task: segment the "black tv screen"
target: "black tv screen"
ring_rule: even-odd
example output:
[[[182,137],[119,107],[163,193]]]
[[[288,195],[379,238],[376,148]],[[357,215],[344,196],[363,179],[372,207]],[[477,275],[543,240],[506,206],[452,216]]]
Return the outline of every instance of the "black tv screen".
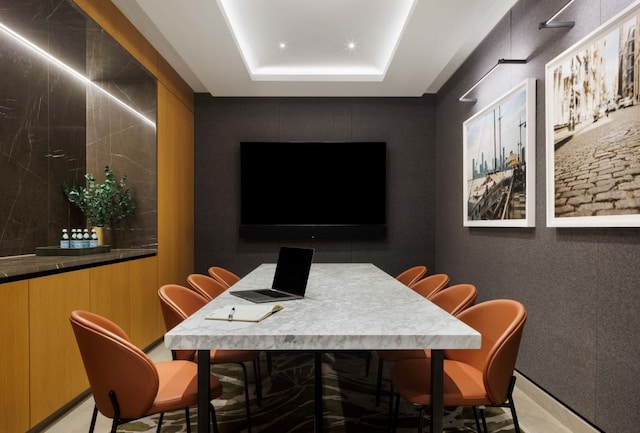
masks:
[[[378,238],[386,236],[386,142],[240,142],[241,166],[241,213],[240,236],[246,238]]]

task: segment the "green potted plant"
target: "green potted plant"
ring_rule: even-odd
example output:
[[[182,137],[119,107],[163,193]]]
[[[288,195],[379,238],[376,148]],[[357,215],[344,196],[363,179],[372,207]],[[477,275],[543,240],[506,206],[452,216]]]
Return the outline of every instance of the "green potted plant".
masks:
[[[126,185],[126,175],[116,182],[112,169],[107,165],[105,169],[105,179],[103,183],[98,183],[92,174],[85,174],[86,186],[70,186],[65,183],[62,187],[69,202],[77,206],[85,216],[88,225],[97,229],[99,240],[99,245],[102,245],[102,228],[113,225],[133,213],[135,205],[131,190]]]

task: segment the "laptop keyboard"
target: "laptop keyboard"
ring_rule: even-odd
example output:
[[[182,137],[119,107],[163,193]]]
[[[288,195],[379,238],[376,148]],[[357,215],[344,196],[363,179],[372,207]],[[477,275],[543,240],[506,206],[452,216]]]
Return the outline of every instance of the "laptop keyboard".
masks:
[[[279,292],[269,289],[263,289],[261,290],[256,290],[256,292],[264,295],[276,298],[282,297],[286,297],[291,296],[288,294]]]

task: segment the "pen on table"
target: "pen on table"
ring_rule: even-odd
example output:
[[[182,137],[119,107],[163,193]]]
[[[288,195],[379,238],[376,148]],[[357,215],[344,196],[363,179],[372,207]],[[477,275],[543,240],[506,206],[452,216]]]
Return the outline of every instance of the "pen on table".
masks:
[[[235,307],[232,307],[228,316],[228,320],[231,321],[233,320],[233,318],[235,311]]]

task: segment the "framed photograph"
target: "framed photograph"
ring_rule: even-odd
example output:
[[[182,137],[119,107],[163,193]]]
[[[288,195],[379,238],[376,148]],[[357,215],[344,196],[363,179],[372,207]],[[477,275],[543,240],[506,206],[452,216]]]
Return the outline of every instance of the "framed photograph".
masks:
[[[546,155],[547,225],[551,227],[640,227],[640,131],[639,78],[640,46],[635,38],[640,22],[640,2],[636,2],[547,64],[545,69],[546,93]]]
[[[535,79],[529,78],[493,103],[463,123],[463,216],[464,226],[518,227],[531,227],[535,226],[535,100]]]

